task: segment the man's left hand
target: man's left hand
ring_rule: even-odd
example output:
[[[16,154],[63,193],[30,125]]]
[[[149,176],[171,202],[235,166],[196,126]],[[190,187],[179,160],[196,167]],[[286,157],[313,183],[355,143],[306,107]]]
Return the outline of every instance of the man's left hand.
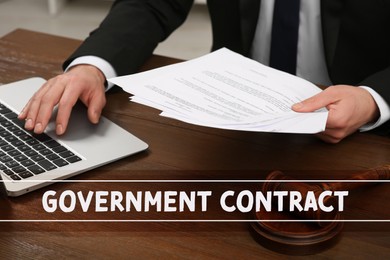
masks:
[[[330,86],[320,93],[297,104],[293,105],[292,109],[297,112],[312,112],[321,108],[326,107],[329,111],[326,127],[325,131],[318,134],[318,137],[327,142],[332,143],[339,143],[342,139],[355,132],[361,127],[366,124],[377,120],[379,116],[379,109],[375,101],[369,92],[365,89],[348,85],[337,85],[335,86]]]

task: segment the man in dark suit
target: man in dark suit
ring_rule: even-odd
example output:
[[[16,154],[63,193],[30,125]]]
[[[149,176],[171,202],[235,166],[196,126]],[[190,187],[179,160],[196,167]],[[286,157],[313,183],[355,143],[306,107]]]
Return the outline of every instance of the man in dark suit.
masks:
[[[325,132],[319,134],[319,137],[328,142],[337,143],[363,126],[381,123],[388,120],[383,118],[390,101],[390,38],[388,34],[390,30],[390,2],[381,0],[311,0],[320,1],[321,21],[325,63],[332,85],[320,94],[293,106],[293,110],[300,112],[309,112],[326,106],[330,111]],[[65,73],[49,80],[34,96],[26,106],[19,117],[26,120],[25,127],[39,133],[43,131],[47,124],[53,107],[58,103],[57,135],[65,132],[71,109],[78,99],[88,105],[88,115],[91,122],[97,123],[105,103],[105,79],[110,76],[134,73],[152,53],[157,44],[165,39],[179,26],[183,23],[193,4],[193,0],[123,0],[115,2],[107,17],[64,64],[64,68],[70,67]],[[232,0],[226,1],[208,0],[213,32],[213,50],[225,47],[247,56],[251,55],[252,44],[258,24],[259,12],[261,2],[257,0]],[[103,61],[111,66],[107,73],[93,62],[72,64],[75,58],[86,57],[97,58],[96,63]],[[368,86],[375,90],[374,95],[366,90],[354,86]],[[384,110],[378,104],[379,98],[386,105]],[[386,125],[381,130],[389,131]]]

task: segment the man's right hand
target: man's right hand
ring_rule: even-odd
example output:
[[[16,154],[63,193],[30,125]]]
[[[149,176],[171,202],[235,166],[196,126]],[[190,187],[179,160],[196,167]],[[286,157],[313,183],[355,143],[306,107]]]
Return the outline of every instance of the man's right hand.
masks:
[[[25,106],[18,118],[25,121],[25,129],[34,131],[37,135],[44,131],[51,117],[54,107],[58,104],[58,111],[56,119],[56,134],[61,135],[65,133],[68,123],[72,108],[79,99],[88,107],[88,119],[96,125],[99,121],[102,110],[106,104],[105,91],[105,78],[102,72],[92,65],[78,65],[73,67],[65,73],[57,76],[49,80],[36,92]]]

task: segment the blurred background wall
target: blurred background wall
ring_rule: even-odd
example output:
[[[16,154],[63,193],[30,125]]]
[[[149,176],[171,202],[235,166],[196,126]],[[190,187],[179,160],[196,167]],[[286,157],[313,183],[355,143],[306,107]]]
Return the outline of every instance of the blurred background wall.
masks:
[[[21,28],[53,34],[82,40],[97,26],[107,13],[112,3],[112,0],[0,0],[0,37],[8,33],[17,28]],[[157,47],[156,54],[174,57],[182,59],[190,59],[200,56],[209,52],[211,45],[211,27],[207,8],[203,0],[196,0],[196,4],[194,5],[186,22],[168,39]]]

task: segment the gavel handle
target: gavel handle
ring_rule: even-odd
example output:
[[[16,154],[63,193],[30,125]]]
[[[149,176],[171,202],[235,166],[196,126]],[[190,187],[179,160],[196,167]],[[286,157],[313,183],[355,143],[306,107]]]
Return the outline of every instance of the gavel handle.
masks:
[[[383,166],[377,167],[364,172],[353,177],[349,179],[352,182],[339,182],[323,184],[323,188],[329,190],[335,191],[340,190],[351,190],[366,186],[371,184],[373,183],[368,181],[373,180],[389,180],[390,178],[390,165],[385,165]]]

